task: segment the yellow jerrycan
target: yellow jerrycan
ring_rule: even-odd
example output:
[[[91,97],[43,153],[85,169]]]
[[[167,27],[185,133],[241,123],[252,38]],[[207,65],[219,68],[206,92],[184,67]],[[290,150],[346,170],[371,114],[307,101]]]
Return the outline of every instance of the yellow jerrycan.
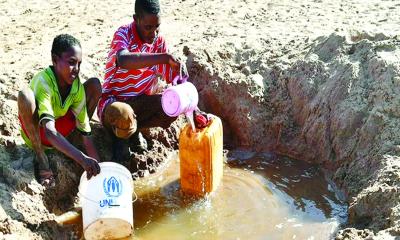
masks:
[[[179,143],[180,173],[180,179],[182,192],[197,195],[204,195],[215,190],[221,182],[223,174],[223,131],[221,119],[216,116],[212,116],[210,125],[202,129],[197,129],[193,132],[190,124],[186,124],[180,134]]]

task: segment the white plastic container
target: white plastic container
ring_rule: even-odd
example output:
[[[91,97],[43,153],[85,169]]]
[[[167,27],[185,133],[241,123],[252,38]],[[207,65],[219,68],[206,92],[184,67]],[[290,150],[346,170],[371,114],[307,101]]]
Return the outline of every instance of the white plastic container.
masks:
[[[131,236],[133,228],[133,209],[132,204],[133,182],[131,174],[128,169],[121,165],[113,162],[100,162],[101,171],[98,175],[87,181],[86,172],[83,173],[80,180],[79,192],[82,209],[83,225],[84,236],[86,240],[97,239],[116,239]]]

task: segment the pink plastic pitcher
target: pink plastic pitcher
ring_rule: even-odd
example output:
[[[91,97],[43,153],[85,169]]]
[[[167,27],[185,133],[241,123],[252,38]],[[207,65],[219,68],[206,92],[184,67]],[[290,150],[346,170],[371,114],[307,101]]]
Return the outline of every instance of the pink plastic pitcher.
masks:
[[[192,117],[193,111],[197,108],[198,100],[198,93],[196,87],[192,83],[188,82],[184,82],[184,83],[170,87],[163,92],[161,100],[162,102],[162,107],[164,111],[167,115],[172,117],[176,117],[182,114]]]

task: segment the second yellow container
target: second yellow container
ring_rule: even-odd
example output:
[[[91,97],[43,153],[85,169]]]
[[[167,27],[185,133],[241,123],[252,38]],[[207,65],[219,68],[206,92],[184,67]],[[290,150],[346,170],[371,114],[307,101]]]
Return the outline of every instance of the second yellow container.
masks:
[[[193,132],[190,124],[187,124],[180,133],[179,146],[180,170],[180,181],[183,192],[198,195],[202,195],[214,191],[221,182],[223,174],[223,135],[222,122],[217,116],[213,116],[211,124],[207,127],[202,129],[197,129]]]

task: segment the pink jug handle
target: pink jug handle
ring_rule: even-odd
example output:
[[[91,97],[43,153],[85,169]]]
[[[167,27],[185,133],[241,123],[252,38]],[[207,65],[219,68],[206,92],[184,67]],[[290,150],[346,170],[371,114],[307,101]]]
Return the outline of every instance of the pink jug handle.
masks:
[[[187,81],[189,77],[188,75],[185,75],[181,77],[182,76],[178,75],[173,79],[172,83],[174,86],[178,84],[181,84],[187,82]]]
[[[180,63],[180,68],[179,75],[178,75],[173,79],[172,83],[174,86],[178,84],[181,84],[187,82],[189,75],[187,70],[186,65],[182,60]]]

